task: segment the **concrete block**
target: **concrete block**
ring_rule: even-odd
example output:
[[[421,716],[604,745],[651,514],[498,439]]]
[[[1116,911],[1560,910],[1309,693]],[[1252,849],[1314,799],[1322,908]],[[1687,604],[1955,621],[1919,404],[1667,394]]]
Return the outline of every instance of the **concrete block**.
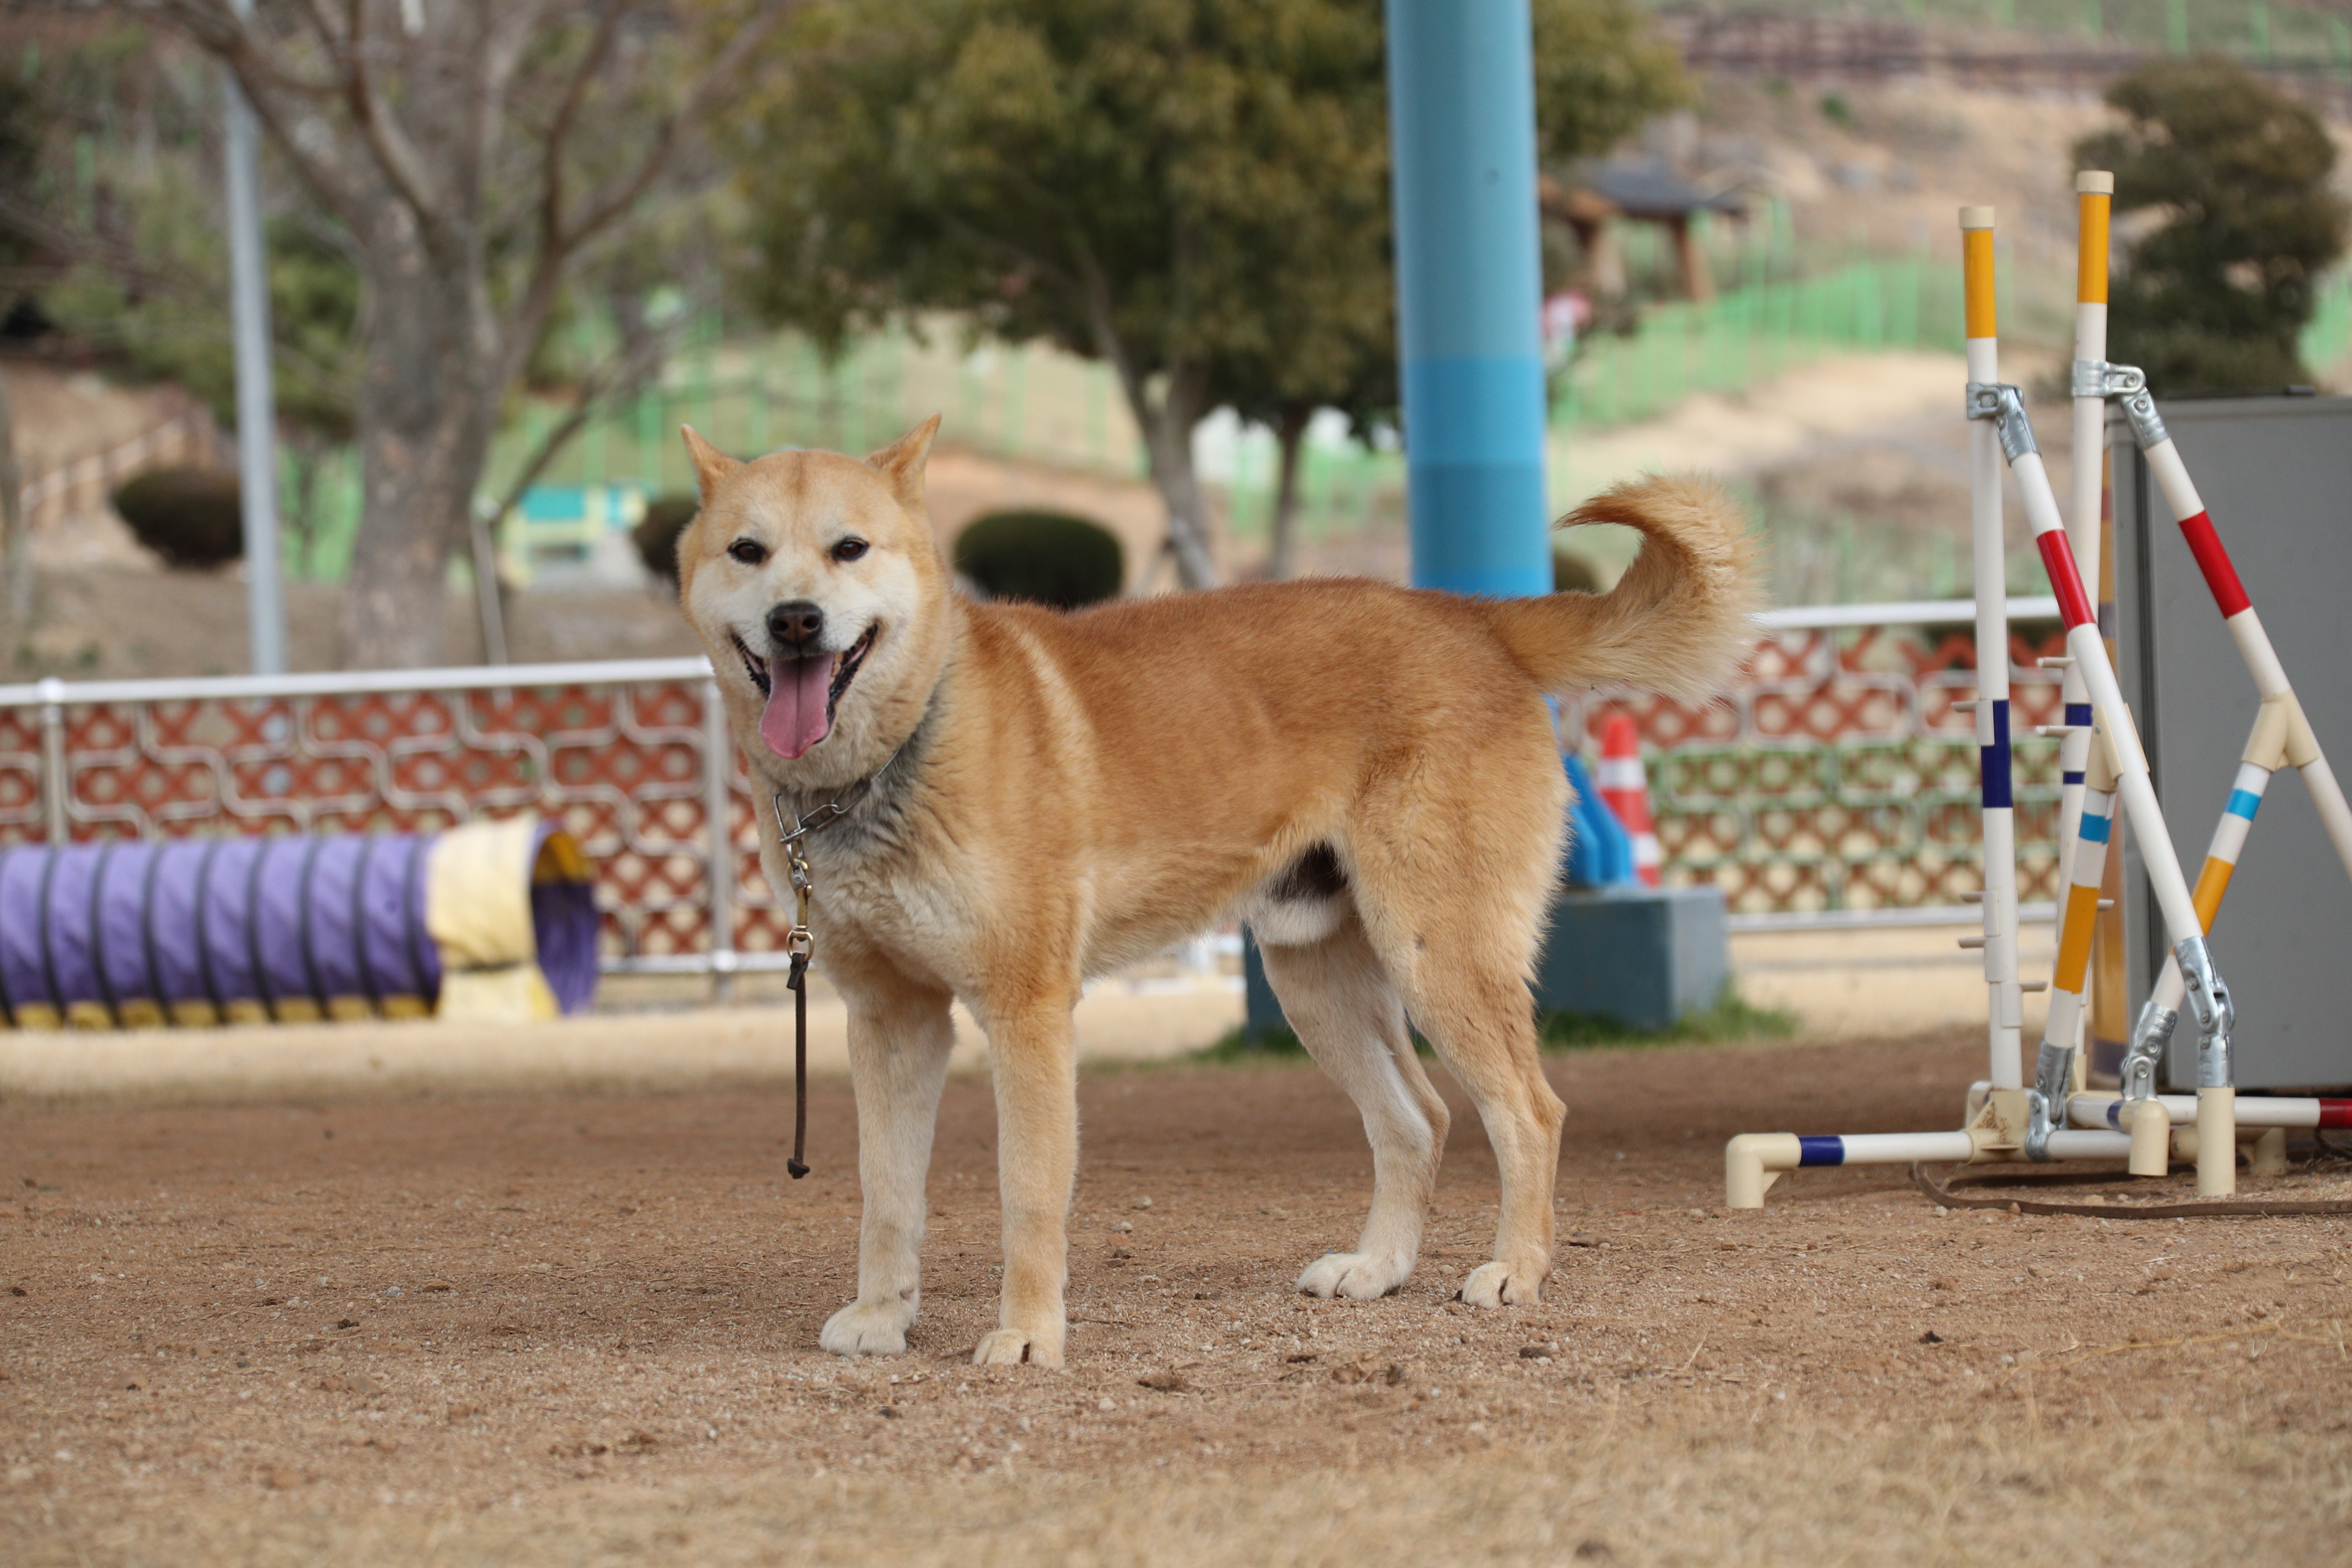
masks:
[[[1730,977],[1726,908],[1720,889],[1710,886],[1661,889],[1634,886],[1568,890],[1555,900],[1548,938],[1537,969],[1536,999],[1539,1010],[1602,1016],[1636,1029],[1661,1030],[1718,1004]]]

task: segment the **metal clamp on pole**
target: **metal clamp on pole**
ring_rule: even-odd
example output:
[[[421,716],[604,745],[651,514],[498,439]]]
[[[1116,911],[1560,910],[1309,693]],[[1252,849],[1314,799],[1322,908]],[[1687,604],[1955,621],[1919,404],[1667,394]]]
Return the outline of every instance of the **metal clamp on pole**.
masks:
[[[2152,394],[2144,389],[2123,399],[2121,405],[2137,443],[2144,452],[2169,441],[2168,431],[2158,411]]]
[[[2067,1126],[2067,1110],[2073,1087],[2074,1047],[2063,1047],[2045,1039],[2038,1051],[2035,1084],[2028,1092],[2029,1124],[2023,1146],[2030,1160],[2044,1163],[2052,1158],[2049,1143],[2051,1134]]]
[[[2180,964],[2188,1005],[2199,1023],[2199,1087],[2231,1087],[2233,1083],[2231,1034],[2234,1025],[2234,1007],[2225,983],[2214,968],[2207,944],[2202,937],[2187,937],[2176,945],[2175,953]]]
[[[2188,1005],[2199,1024],[2196,1167],[2200,1195],[2221,1195],[2234,1191],[2236,1176],[2236,1124],[2231,1035],[2234,1021],[2234,1008],[2228,989],[2215,969],[2202,937],[2183,938],[2175,947]]]
[[[2081,398],[2126,397],[2147,389],[2147,376],[2142,368],[2099,360],[2076,359],[2071,364],[2071,395]]]
[[[2119,1073],[2122,1097],[2127,1100],[2147,1100],[2157,1094],[2156,1073],[2178,1022],[2178,1009],[2166,1006],[2153,995],[2145,1005],[2135,1026],[2132,1037]]]
[[[2071,393],[2076,398],[2118,398],[2137,445],[2144,451],[2168,440],[2168,432],[2158,410],[2143,368],[2096,360],[2072,361]]]
[[[1995,421],[2005,459],[2012,464],[2026,455],[2038,455],[2039,448],[2020,388],[2012,384],[1970,382],[1966,388],[1966,413],[1969,419]]]

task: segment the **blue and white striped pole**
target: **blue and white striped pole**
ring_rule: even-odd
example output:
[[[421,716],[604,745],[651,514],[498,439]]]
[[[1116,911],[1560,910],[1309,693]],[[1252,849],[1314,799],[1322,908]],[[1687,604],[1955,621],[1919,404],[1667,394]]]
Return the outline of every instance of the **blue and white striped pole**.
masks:
[[[1530,15],[1527,0],[1385,0],[1402,365],[1413,584],[1481,595],[1529,596],[1552,591],[1545,465],[1546,394],[1539,338],[1540,277]]]

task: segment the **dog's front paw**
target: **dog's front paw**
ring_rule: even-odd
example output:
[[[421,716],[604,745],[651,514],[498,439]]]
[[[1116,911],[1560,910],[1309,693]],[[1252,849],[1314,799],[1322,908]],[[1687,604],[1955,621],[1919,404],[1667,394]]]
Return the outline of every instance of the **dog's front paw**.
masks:
[[[860,1300],[842,1309],[828,1321],[819,1336],[822,1350],[844,1357],[898,1354],[906,1350],[906,1331],[916,1316],[912,1303],[896,1300],[868,1302]]]
[[[1461,1300],[1472,1307],[1526,1306],[1540,1302],[1543,1272],[1525,1266],[1492,1260],[1470,1273],[1461,1289]]]
[[[982,1337],[973,1355],[974,1365],[1009,1365],[1024,1363],[1057,1369],[1065,1364],[1060,1335],[1051,1337],[1017,1329],[1000,1329]]]
[[[1302,1294],[1327,1299],[1335,1297],[1357,1300],[1373,1300],[1395,1292],[1411,1274],[1411,1259],[1370,1253],[1330,1253],[1311,1263],[1298,1279],[1297,1289]]]

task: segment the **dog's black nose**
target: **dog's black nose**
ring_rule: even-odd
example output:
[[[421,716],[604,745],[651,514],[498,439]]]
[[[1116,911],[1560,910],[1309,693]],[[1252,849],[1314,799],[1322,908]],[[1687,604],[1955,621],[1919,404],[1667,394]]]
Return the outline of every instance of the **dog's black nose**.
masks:
[[[811,601],[800,600],[777,605],[768,613],[767,625],[772,646],[780,651],[803,652],[821,637],[824,624],[824,614],[820,606]]]

